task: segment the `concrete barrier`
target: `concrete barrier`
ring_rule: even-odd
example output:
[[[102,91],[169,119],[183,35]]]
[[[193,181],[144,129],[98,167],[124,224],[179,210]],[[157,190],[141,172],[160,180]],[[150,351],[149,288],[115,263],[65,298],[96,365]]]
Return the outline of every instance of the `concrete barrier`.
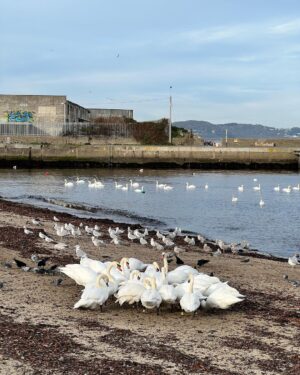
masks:
[[[0,161],[2,166],[9,165],[13,162],[23,164],[27,166],[46,165],[54,164],[59,165],[77,166],[89,164],[108,166],[136,166],[141,165],[157,167],[172,166],[176,167],[237,168],[282,168],[297,169],[299,158],[294,148],[262,148],[227,148],[205,147],[179,146],[151,146],[129,145],[71,145],[67,144],[63,145],[59,144],[43,145],[2,144],[0,147]]]

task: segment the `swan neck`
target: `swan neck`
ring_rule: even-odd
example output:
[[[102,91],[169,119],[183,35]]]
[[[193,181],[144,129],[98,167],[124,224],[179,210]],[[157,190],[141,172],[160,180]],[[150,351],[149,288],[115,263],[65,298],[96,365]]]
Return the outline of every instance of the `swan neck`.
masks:
[[[165,254],[163,260],[165,271],[167,274],[168,272],[168,264],[167,259]]]
[[[194,278],[191,274],[190,276],[190,280],[189,289],[189,293],[192,293],[193,292],[194,282]]]

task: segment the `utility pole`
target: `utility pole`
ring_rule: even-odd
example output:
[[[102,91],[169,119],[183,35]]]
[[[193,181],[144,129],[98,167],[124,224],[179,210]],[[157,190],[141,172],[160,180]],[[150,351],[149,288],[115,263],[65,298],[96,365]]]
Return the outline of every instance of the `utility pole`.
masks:
[[[169,113],[170,111],[169,116],[169,142],[171,145],[172,141],[172,93],[171,89],[172,91],[172,86],[170,86],[170,90],[169,105]]]

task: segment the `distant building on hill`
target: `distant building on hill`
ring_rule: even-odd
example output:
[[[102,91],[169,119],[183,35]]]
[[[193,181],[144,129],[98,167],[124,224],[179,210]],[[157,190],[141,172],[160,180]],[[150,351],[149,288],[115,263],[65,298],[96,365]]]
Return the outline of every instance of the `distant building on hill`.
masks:
[[[123,117],[133,119],[133,110],[119,109],[114,109],[86,108],[68,100],[66,96],[48,95],[0,95],[0,124],[19,123],[24,124],[36,124],[51,125],[67,123],[75,123],[79,122],[86,123],[92,122],[96,117]]]

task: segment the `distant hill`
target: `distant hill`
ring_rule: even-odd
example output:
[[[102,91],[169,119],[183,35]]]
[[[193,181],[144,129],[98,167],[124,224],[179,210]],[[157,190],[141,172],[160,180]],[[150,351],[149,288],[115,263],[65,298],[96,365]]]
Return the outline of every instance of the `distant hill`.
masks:
[[[188,121],[173,122],[174,126],[183,128],[194,131],[192,132],[200,135],[206,140],[220,140],[225,138],[226,128],[228,132],[228,138],[264,138],[268,139],[277,138],[283,138],[300,137],[300,127],[295,127],[287,129],[277,128],[265,126],[257,124],[256,125],[252,124],[226,123],[228,124],[213,124],[209,122],[203,121],[190,120]]]

